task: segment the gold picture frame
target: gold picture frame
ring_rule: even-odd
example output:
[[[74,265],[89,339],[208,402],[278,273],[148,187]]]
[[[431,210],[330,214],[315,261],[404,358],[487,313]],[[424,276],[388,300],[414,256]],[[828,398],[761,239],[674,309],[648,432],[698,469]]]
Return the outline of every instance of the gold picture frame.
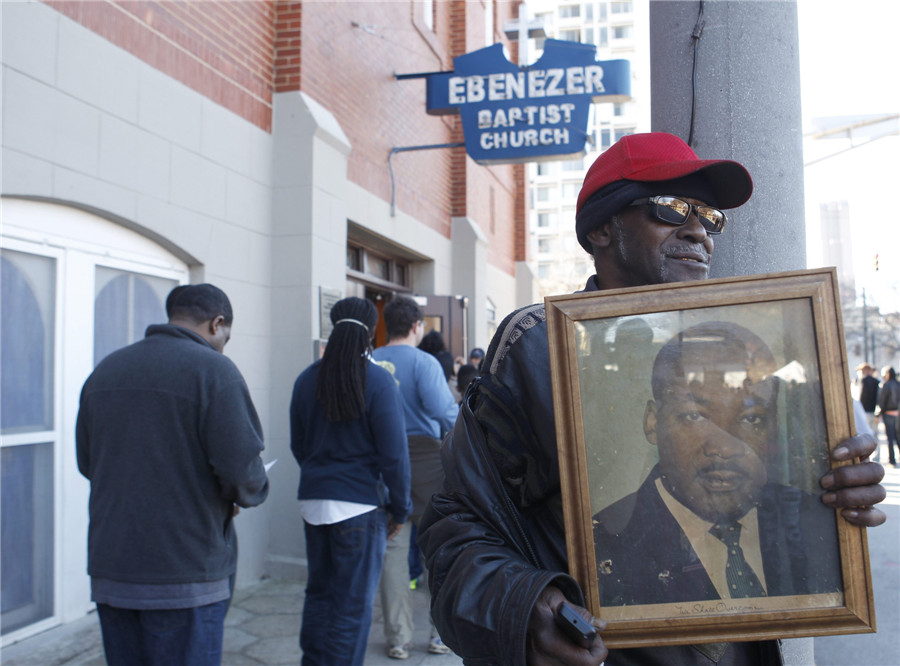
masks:
[[[608,622],[603,641],[611,648],[768,639],[875,631],[874,603],[865,529],[851,525],[818,500],[820,477],[831,468],[830,450],[855,431],[835,269],[818,269],[757,276],[718,279],[549,297],[545,299],[564,512],[570,572],[584,590],[590,612]],[[747,557],[734,564],[727,546],[696,529],[694,507],[704,518],[729,512],[751,525],[742,530]],[[764,574],[754,579],[765,591],[741,591],[728,576],[748,565]],[[736,425],[757,429],[765,443],[749,449]],[[720,461],[748,450],[750,473]],[[723,440],[735,444],[736,452],[714,450]],[[733,332],[745,337],[723,355]],[[768,398],[747,398],[764,385]],[[689,437],[680,434],[685,423],[694,429]],[[746,358],[731,361],[739,347]],[[688,489],[699,480],[704,484],[697,492]],[[763,414],[745,414],[749,404]],[[791,569],[774,564],[787,558]]]

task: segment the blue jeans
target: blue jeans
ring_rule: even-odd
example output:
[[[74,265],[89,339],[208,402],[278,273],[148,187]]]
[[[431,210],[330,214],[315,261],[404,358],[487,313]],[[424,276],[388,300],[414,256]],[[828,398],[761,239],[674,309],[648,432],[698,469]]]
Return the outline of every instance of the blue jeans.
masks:
[[[893,415],[883,414],[882,417],[885,428],[889,458],[889,463],[895,464],[899,458],[895,457],[894,448],[896,445],[900,453],[900,445],[898,442],[897,421],[898,417]]]
[[[308,575],[300,635],[300,646],[303,653],[302,666],[363,666],[371,624],[374,596],[378,585],[386,543],[387,514],[382,508],[340,522],[328,525],[313,525],[305,523]]]
[[[194,608],[170,610],[137,610],[116,608],[105,604],[97,604],[106,658],[108,666],[220,666],[222,658],[224,620],[230,600],[224,600],[219,602]]]

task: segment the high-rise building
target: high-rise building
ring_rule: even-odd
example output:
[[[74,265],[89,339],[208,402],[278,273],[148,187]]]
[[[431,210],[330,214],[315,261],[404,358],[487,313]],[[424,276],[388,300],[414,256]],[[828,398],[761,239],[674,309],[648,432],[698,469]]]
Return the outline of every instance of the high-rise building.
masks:
[[[855,277],[853,261],[853,254],[852,235],[850,227],[850,209],[847,201],[839,201],[819,204],[822,246],[822,261],[824,266],[833,266],[837,268],[838,280],[842,302],[853,304],[856,298]]]
[[[547,0],[534,0],[528,3],[531,13],[537,18],[543,18],[547,37],[596,45],[598,60],[626,59],[631,61],[632,85],[632,101],[614,104],[598,103],[593,105],[588,130],[591,143],[584,158],[534,163],[528,166],[527,175],[531,189],[530,232],[530,258],[535,266],[542,295],[565,293],[583,288],[585,281],[593,272],[592,257],[578,245],[575,233],[575,204],[586,170],[597,156],[622,136],[650,130],[649,23],[649,0],[635,0],[588,2],[562,2]],[[543,39],[535,39],[532,62],[542,54]]]
[[[854,265],[850,207],[846,200],[819,203],[822,265],[836,267],[840,294],[844,334],[849,367],[854,368],[863,362],[868,362],[879,368],[889,365],[897,366],[897,354],[900,349],[900,320],[893,301],[879,302],[876,291],[865,287],[877,285],[878,255],[871,256],[871,262],[858,267],[861,285],[857,293],[857,271]]]

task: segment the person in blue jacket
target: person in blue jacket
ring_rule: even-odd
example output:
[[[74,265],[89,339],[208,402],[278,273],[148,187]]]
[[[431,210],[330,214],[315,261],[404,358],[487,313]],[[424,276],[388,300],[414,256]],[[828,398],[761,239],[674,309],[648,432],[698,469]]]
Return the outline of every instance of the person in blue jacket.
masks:
[[[424,338],[426,326],[422,309],[413,298],[397,294],[382,310],[388,341],[373,352],[373,359],[394,377],[401,393],[410,456],[412,513],[399,538],[388,545],[380,585],[380,592],[387,657],[394,659],[409,659],[415,623],[409,583],[408,552],[406,544],[424,509],[433,494],[440,491],[444,479],[440,455],[442,435],[452,428],[460,409],[451,393],[441,364],[434,356],[417,348]],[[450,651],[432,625],[427,650],[433,654],[446,654]]]
[[[372,361],[369,354],[378,314],[373,302],[353,296],[337,302],[329,314],[334,327],[322,359],[313,363],[296,379],[290,407],[291,449],[301,469],[298,497],[305,528],[308,565],[308,578],[300,635],[303,666],[363,665],[372,617],[373,600],[380,576],[387,539],[395,538],[411,512],[409,458],[402,402],[392,375]]]

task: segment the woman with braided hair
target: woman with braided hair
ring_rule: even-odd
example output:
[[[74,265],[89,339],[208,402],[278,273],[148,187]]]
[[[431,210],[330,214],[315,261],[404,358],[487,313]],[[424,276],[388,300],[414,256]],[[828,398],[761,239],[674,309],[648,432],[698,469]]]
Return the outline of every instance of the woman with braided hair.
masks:
[[[322,359],[313,363],[296,379],[290,407],[291,449],[301,469],[298,497],[306,535],[308,578],[300,635],[303,665],[363,665],[371,622],[374,595],[379,581],[386,541],[397,533],[411,512],[409,458],[401,396],[392,375],[372,361],[369,354],[378,314],[373,302],[352,296],[338,301],[331,310],[332,332]]]

